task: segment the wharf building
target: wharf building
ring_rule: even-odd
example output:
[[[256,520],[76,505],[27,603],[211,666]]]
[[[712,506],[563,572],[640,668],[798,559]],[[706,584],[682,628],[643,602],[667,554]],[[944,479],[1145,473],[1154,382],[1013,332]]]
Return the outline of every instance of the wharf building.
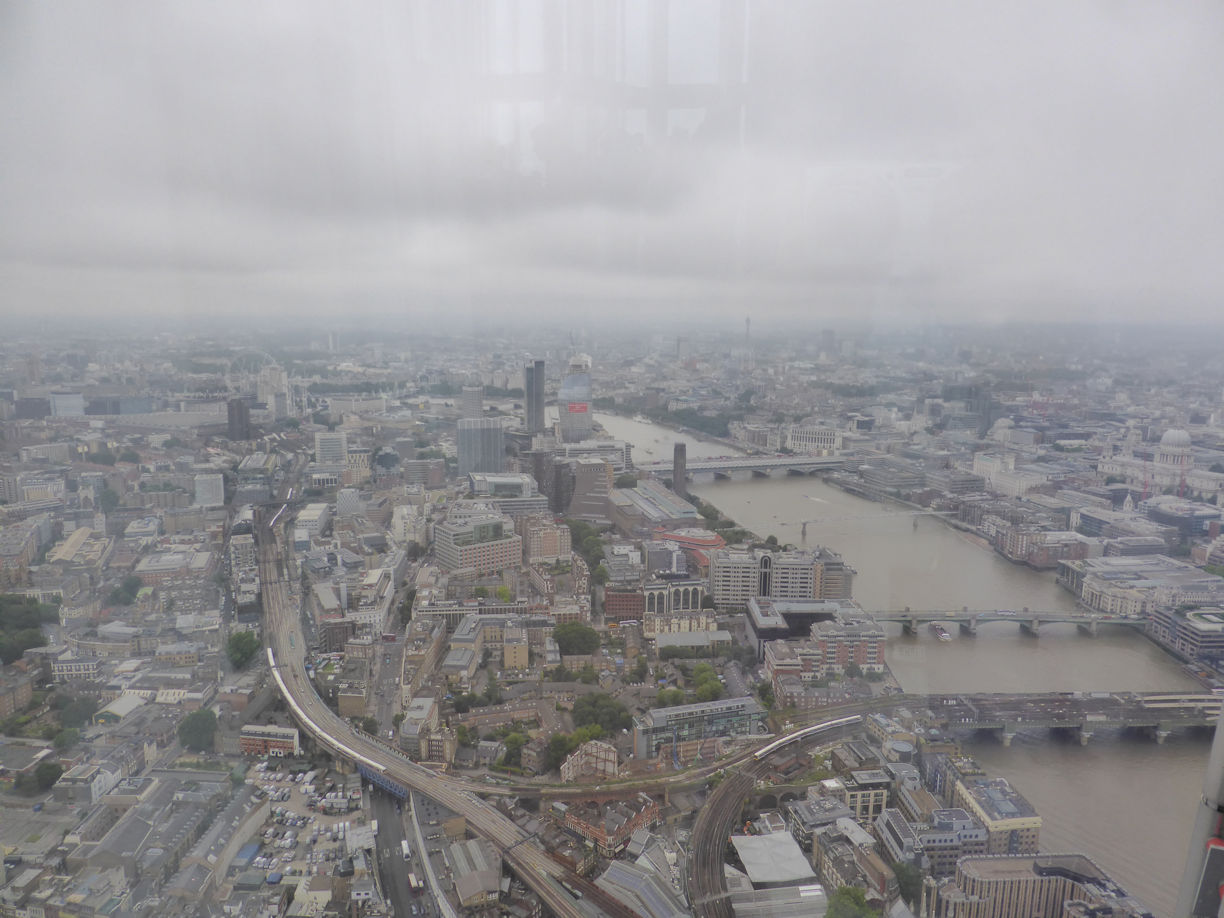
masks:
[[[987,834],[987,854],[996,855],[1037,854],[1042,820],[1030,803],[1003,778],[988,778],[981,776],[962,776],[957,779],[953,787],[952,800],[955,806],[965,810],[982,824]]]
[[[635,716],[633,720],[633,736],[635,756],[640,759],[653,759],[658,756],[660,746],[698,741],[713,737],[748,736],[766,733],[766,711],[750,696],[656,709]]]
[[[775,695],[780,691],[780,684],[788,677],[797,677],[806,688],[817,681],[842,676],[853,663],[864,673],[884,673],[885,630],[866,613],[851,613],[831,620],[815,622],[811,625],[809,638],[801,641],[772,640],[763,643],[764,674],[774,687]]]
[[[1128,893],[1087,856],[1080,854],[1045,854],[1025,856],[989,857],[965,857],[958,863],[954,879],[942,885],[929,897],[923,918],[1031,918],[1038,915],[1060,916],[1064,918],[1088,918],[1105,915],[1115,918],[1151,918],[1151,911]]]
[[[1105,614],[1141,618],[1163,605],[1216,605],[1224,602],[1224,580],[1182,561],[1160,555],[1144,557],[1105,557],[1059,562],[1057,582],[1078,598],[1082,604],[1093,611]]]
[[[868,627],[876,624],[852,603],[817,599],[784,599],[753,596],[747,602],[747,619],[748,635],[755,645],[759,659],[763,659],[765,643],[807,638],[812,635],[812,627],[819,622],[843,622],[849,625]]]
[[[718,611],[744,611],[753,597],[787,600],[849,600],[852,594],[853,571],[838,554],[826,548],[818,548],[813,550],[773,552],[759,549],[719,549],[709,554],[709,573],[710,591]]]

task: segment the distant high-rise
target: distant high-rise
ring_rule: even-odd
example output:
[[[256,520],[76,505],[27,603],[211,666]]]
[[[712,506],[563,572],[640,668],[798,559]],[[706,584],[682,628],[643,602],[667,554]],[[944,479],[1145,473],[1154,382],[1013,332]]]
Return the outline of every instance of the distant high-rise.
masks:
[[[585,354],[578,354],[571,358],[558,395],[561,435],[563,442],[580,442],[591,437],[593,430],[593,417],[591,411],[592,388],[591,381],[591,357]]]
[[[251,439],[250,409],[249,403],[243,398],[232,398],[227,403],[227,435],[230,440],[237,441],[243,441]]]
[[[461,418],[480,418],[484,416],[483,399],[483,386],[462,386],[460,402]]]
[[[674,445],[673,456],[673,492],[683,498],[687,498],[687,476],[686,443],[677,441]]]
[[[466,418],[458,421],[457,450],[459,475],[465,475],[471,472],[496,473],[504,470],[504,431],[500,418]]]
[[[315,462],[320,465],[346,466],[348,458],[347,434],[341,430],[333,432],[316,432],[315,437]]]
[[[525,425],[528,432],[534,434],[543,432],[546,426],[545,405],[545,362],[538,359],[524,366]]]

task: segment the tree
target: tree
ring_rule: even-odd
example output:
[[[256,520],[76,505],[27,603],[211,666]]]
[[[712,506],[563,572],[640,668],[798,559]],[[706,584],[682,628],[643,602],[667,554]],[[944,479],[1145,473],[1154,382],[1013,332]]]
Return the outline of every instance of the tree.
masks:
[[[635,666],[632,672],[632,678],[634,682],[642,683],[646,681],[649,675],[649,665],[645,655],[639,655]]]
[[[393,716],[392,721],[393,727],[398,731],[406,716],[402,711]]]
[[[470,746],[475,745],[475,739],[472,735],[467,726],[460,724],[455,729],[456,740],[459,745],[466,746]]]
[[[573,705],[572,714],[573,722],[577,728],[593,724],[599,725],[603,732],[611,734],[623,729],[627,729],[632,723],[632,718],[625,706],[607,694],[601,693],[592,693],[578,698]]]
[[[118,461],[133,464],[139,464],[141,460],[140,454],[134,450],[130,449],[126,449],[119,454]]]
[[[581,655],[588,655],[596,651],[600,645],[600,639],[598,633],[592,628],[580,622],[566,622],[555,627],[553,634],[554,640],[563,656]]]
[[[903,861],[898,861],[892,866],[898,881],[900,894],[907,904],[916,909],[921,895],[923,878],[920,870],[912,865]]]
[[[498,600],[503,603],[508,603],[512,601],[514,597],[510,588],[505,585],[497,586],[496,595]]]
[[[606,585],[610,578],[610,573],[604,564],[600,563],[593,572],[592,578],[597,585],[601,586]]]
[[[79,741],[80,731],[75,728],[64,728],[55,733],[53,740],[53,744],[56,750],[62,754],[72,748]]]
[[[527,736],[519,732],[512,732],[505,737],[502,741],[506,750],[503,762],[506,766],[517,767],[521,765],[521,750],[528,740]]]
[[[109,604],[127,606],[133,604],[144,584],[142,579],[137,575],[128,575],[121,581],[120,585],[111,590],[108,599]]]
[[[407,625],[411,619],[412,611],[416,596],[416,588],[410,588],[406,591],[404,599],[399,608],[399,614],[401,625]]]
[[[500,687],[497,679],[492,673],[489,673],[484,693],[484,698],[488,704],[492,705],[500,703],[502,699]]]
[[[98,703],[95,699],[87,697],[73,698],[69,696],[62,696],[66,699],[60,714],[60,723],[63,728],[79,727],[87,723],[98,709]],[[57,695],[57,700],[61,697]]]
[[[772,709],[775,703],[774,691],[770,682],[763,682],[758,686],[757,693],[762,705],[768,709]]]
[[[860,678],[863,676],[863,672],[860,666],[854,662],[849,662],[845,668],[845,675],[849,678]]]
[[[379,722],[374,716],[366,716],[361,720],[360,725],[361,729],[366,733],[372,735],[377,735],[379,731]]]
[[[627,473],[623,473],[615,478],[614,486],[617,488],[636,488],[638,481],[634,475]]]
[[[656,707],[669,707],[683,704],[685,701],[685,695],[683,691],[677,688],[666,688],[659,691],[656,698]]]
[[[106,487],[100,493],[98,497],[99,506],[103,512],[108,513],[117,508],[120,502],[120,495],[110,487]]]
[[[18,776],[14,783],[14,789],[22,794],[31,795],[48,791],[59,779],[63,773],[63,769],[58,762],[50,761],[45,761],[38,764],[32,773],[22,774]]]
[[[227,643],[226,652],[231,664],[237,669],[244,669],[259,651],[261,643],[258,637],[252,631],[240,631],[231,635]]]
[[[867,905],[864,890],[860,888],[843,886],[838,888],[828,900],[826,918],[876,918],[879,913]]]
[[[474,596],[479,599],[483,599],[488,597],[488,589],[483,586],[476,586],[473,591]]]
[[[178,734],[180,741],[188,749],[199,752],[212,750],[214,745],[214,739],[217,727],[217,719],[215,713],[209,709],[204,708],[191,713],[180,722],[178,729]]]

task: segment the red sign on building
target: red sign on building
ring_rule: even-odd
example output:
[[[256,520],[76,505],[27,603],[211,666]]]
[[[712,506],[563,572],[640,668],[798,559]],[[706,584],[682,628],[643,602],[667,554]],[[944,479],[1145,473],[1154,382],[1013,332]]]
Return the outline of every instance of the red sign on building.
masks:
[[[588,403],[569,402],[567,407],[568,413],[587,413],[589,409]]]

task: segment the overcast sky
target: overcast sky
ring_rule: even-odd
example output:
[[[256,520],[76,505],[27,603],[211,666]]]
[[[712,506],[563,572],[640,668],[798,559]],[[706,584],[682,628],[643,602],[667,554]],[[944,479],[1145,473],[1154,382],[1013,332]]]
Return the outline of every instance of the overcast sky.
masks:
[[[534,0],[238,3],[90,2],[0,3],[0,302],[6,315],[101,313],[350,316],[390,313],[413,319],[523,315],[754,316],[754,329],[790,319],[965,320],[1061,319],[1218,321],[1224,313],[1224,134],[1219,93],[1224,80],[1224,6],[1217,2],[828,2],[712,0]]]

